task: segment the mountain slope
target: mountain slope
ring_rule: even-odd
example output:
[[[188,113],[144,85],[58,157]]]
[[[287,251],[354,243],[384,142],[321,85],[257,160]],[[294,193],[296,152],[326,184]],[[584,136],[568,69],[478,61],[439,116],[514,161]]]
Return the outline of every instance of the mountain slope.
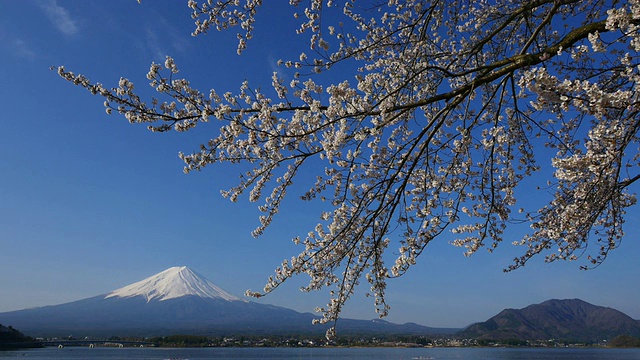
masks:
[[[150,336],[176,334],[224,335],[249,334],[282,335],[299,334],[323,334],[328,326],[311,325],[315,315],[308,313],[299,313],[290,309],[243,300],[228,293],[186,267],[174,267],[135,283],[102,295],[65,304],[1,313],[0,322],[12,325],[34,336],[98,336],[102,337],[117,336]],[[340,333],[377,334],[405,334],[452,333],[457,329],[434,329],[414,324],[399,325],[386,322],[342,319],[338,324]]]
[[[610,308],[593,305],[578,299],[570,299],[568,300],[550,300],[539,304],[531,305],[522,309],[506,309],[484,322],[474,324],[463,330],[458,335],[471,338],[504,340],[509,339],[537,340],[542,339],[556,339],[586,342],[596,342],[623,334],[635,336],[640,336],[640,321],[633,319],[621,312]]]
[[[260,329],[269,327],[269,322],[277,323],[311,324],[312,315],[305,316],[294,311],[283,308],[243,301],[230,301],[198,297],[193,295],[186,295],[181,297],[160,301],[148,302],[142,297],[119,298],[100,296],[64,304],[17,311],[0,314],[2,322],[14,324],[28,333],[38,336],[65,336],[71,334],[75,336],[93,336],[134,335],[139,336],[162,335],[181,333],[217,333],[227,331],[234,333],[243,330],[258,333]],[[289,328],[296,329],[292,324]]]

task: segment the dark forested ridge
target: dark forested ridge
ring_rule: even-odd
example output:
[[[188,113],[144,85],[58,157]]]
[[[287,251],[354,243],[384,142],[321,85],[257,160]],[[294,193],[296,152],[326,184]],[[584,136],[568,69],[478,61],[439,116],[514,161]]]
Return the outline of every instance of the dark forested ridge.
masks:
[[[531,305],[521,309],[506,309],[484,322],[474,324],[461,331],[459,335],[470,338],[503,340],[508,339],[537,340],[542,339],[558,339],[589,343],[612,339],[620,335],[624,335],[636,337],[640,337],[640,322],[615,309],[593,305],[578,299],[569,299],[565,300],[549,300],[539,304]]]
[[[15,348],[32,347],[36,345],[34,339],[25,335],[16,329],[11,326],[4,326],[0,323],[0,349]]]

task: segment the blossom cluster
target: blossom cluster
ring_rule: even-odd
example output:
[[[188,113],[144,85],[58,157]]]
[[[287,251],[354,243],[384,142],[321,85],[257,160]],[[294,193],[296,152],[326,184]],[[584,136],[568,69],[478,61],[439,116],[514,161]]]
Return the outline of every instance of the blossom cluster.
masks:
[[[310,45],[295,58],[279,63],[300,70],[289,84],[274,72],[270,91],[263,92],[244,81],[237,92],[200,91],[178,76],[179,70],[171,56],[162,64],[152,64],[146,77],[157,95],[144,102],[132,82],[124,78],[111,90],[60,67],[60,76],[105,98],[106,111],[116,110],[133,123],[147,123],[152,131],[187,131],[212,118],[219,120],[219,133],[192,154],[180,154],[187,173],[218,163],[247,163],[252,168],[241,174],[238,185],[221,193],[234,202],[246,193],[249,201],[258,202],[262,215],[253,234],[258,237],[273,222],[293,182],[300,173],[314,174],[301,200],[325,202],[316,227],[292,240],[302,248],[299,254],[282,262],[261,292],[248,291],[248,295],[261,296],[272,291],[294,275],[307,274],[310,280],[304,291],[330,287],[328,305],[316,309],[324,315],[318,322],[335,322],[344,304],[365,280],[377,312],[383,317],[391,310],[384,297],[388,279],[406,274],[431,242],[444,237],[470,255],[483,248],[493,251],[503,240],[503,232],[512,221],[528,222],[532,230],[515,243],[526,248],[507,271],[523,266],[537,254],[544,253],[547,261],[587,259],[587,267],[597,265],[622,241],[625,210],[637,202],[631,190],[638,179],[639,151],[640,1],[460,1],[442,2],[413,0],[381,2],[364,9],[351,0],[290,0],[294,19],[301,23],[296,36],[308,36]],[[242,53],[256,28],[255,15],[263,4],[260,0],[188,1],[197,26],[194,34],[240,27],[238,53]],[[522,208],[517,199],[523,181],[547,166],[553,166],[545,192],[548,202],[539,208]]]

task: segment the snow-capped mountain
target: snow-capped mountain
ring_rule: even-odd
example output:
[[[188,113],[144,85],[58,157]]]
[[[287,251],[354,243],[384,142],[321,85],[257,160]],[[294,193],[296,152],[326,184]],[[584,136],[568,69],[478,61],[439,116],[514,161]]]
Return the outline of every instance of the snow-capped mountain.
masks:
[[[259,334],[268,335],[323,334],[327,327],[312,325],[312,320],[317,317],[310,313],[300,313],[290,309],[248,301],[229,294],[210,281],[184,266],[169,269],[143,280],[102,295],[64,304],[0,313],[0,324],[12,326],[31,336],[51,337],[72,335],[77,337],[92,336],[102,337],[119,336],[154,336],[176,334],[191,334],[225,336]],[[425,334],[447,329],[434,329],[414,324],[399,325],[381,321],[372,321],[341,319],[339,326],[342,333],[356,332],[360,334],[370,333]]]
[[[229,301],[240,301],[241,299],[230,294],[220,288],[205,278],[185,266],[180,267],[173,267],[159,273],[146,279],[113,291],[104,298],[118,297],[123,298],[127,298],[140,296],[145,298],[148,302],[152,300],[162,301],[189,295],[197,296],[202,298],[221,299]]]

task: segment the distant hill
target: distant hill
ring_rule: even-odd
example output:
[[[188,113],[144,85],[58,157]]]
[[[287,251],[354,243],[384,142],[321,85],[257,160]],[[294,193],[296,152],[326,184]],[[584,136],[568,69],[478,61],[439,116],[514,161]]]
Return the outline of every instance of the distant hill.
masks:
[[[512,339],[530,340],[551,339],[564,340],[580,342],[596,342],[604,340],[609,340],[620,335],[640,336],[640,322],[615,309],[593,305],[578,299],[570,299],[566,300],[551,300],[538,304],[528,306],[522,309],[506,309],[484,322],[474,324],[461,331],[456,335],[469,338],[501,340]]]
[[[65,304],[0,313],[0,322],[10,324],[34,336],[48,337],[53,336],[161,336],[175,334],[220,335],[259,335],[324,334],[328,326],[311,325],[316,315],[309,313],[300,313],[290,309],[248,301],[231,295],[187,267],[174,267],[143,280],[106,294]],[[460,329],[437,329],[414,324],[395,324],[384,321],[341,319],[338,324],[340,334],[361,334],[366,335],[452,333]]]

